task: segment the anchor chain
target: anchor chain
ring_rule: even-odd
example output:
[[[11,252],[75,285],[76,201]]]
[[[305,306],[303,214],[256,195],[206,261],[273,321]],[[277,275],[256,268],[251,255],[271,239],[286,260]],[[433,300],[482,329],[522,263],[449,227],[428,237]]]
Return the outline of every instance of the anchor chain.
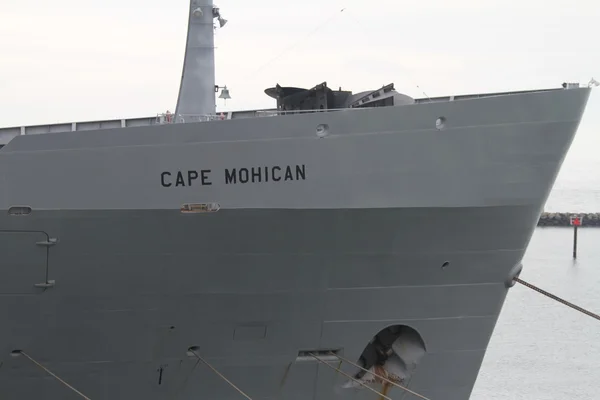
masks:
[[[600,315],[593,313],[565,300],[531,284],[519,278],[514,277],[514,281],[523,285],[554,300],[574,309],[595,319],[600,321]]]
[[[24,356],[47,373],[56,379],[65,386],[77,394],[82,398],[86,400],[92,400],[79,391],[62,379],[38,362],[31,357],[23,351],[19,351],[19,355],[20,354]]]
[[[336,357],[341,360],[368,373],[369,373],[378,378],[389,383],[390,384],[403,390],[406,392],[424,400],[430,400],[430,399],[403,386],[387,378],[372,371],[370,371],[359,365],[337,354],[330,352],[331,355]]]

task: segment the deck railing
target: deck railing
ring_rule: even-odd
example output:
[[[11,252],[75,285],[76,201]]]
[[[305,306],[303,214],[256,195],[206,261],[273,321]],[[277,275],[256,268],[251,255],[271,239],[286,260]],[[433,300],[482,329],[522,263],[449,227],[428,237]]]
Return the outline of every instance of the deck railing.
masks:
[[[184,123],[202,122],[213,121],[218,121],[232,119],[232,114],[238,115],[238,112],[234,113],[228,112],[229,113],[207,114],[177,114],[161,113],[156,115],[156,123],[161,124]],[[350,110],[347,108],[342,109],[322,109],[300,110],[277,110],[273,109],[267,110],[255,110],[251,112],[246,112],[245,117],[267,117],[304,114],[322,112],[328,112]]]
[[[209,115],[178,115],[162,113],[147,117],[137,118],[102,120],[58,123],[37,125],[4,127],[0,128],[0,146],[6,144],[16,136],[23,135],[41,134],[74,131],[84,131],[102,129],[111,129],[149,126],[176,123],[183,123],[228,120],[232,119],[294,115],[310,113],[356,110],[358,108],[343,108],[345,109],[309,110],[283,110],[271,109],[234,111]],[[534,92],[540,92],[560,90],[561,89],[544,89],[497,93],[490,93],[418,99],[414,99],[416,103],[444,102],[449,101],[465,100],[477,98]],[[570,84],[565,89],[570,89],[578,86]]]

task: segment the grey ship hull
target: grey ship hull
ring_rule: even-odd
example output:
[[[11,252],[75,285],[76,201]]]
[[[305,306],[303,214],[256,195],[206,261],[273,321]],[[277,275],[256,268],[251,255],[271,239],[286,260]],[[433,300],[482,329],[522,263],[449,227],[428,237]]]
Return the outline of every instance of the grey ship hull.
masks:
[[[74,399],[78,397],[23,357],[10,357],[11,350],[23,350],[92,399],[241,399],[241,395],[185,351],[198,345],[198,353],[254,399],[291,399],[374,398],[372,391],[339,388],[346,378],[316,361],[296,361],[299,350],[340,349],[345,357],[356,361],[369,340],[383,327],[406,324],[420,332],[428,351],[410,381],[410,388],[433,399],[468,400],[508,289],[506,283],[523,256],[541,210],[576,131],[589,94],[588,88],[509,95],[452,102],[176,125],[17,137],[0,151],[0,249],[3,254],[0,279],[0,397],[8,399]],[[240,183],[240,168],[280,166],[291,165],[292,179],[278,172],[268,181]],[[182,203],[220,203],[218,213],[181,214]],[[31,215],[10,217],[6,212],[11,206],[31,206]],[[315,127],[327,123],[330,135],[318,139]],[[237,182],[225,184],[225,171],[235,169]],[[434,129],[438,116],[446,117],[445,130]],[[183,171],[185,186],[175,186],[178,171]],[[55,280],[55,286],[43,289],[33,285]],[[398,388],[388,394],[395,399],[405,398]],[[46,247],[42,242],[55,238],[57,243]]]

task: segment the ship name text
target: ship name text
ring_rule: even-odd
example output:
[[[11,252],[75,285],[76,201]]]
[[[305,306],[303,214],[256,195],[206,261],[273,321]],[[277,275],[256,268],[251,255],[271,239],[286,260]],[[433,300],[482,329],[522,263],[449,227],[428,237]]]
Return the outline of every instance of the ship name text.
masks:
[[[258,183],[278,183],[292,181],[302,181],[306,180],[306,168],[304,164],[301,165],[273,166],[262,166],[243,168],[225,168],[220,174],[210,169],[194,170],[165,171],[160,174],[161,186],[166,188],[179,187],[204,186],[210,186],[214,183],[221,183],[227,185]]]

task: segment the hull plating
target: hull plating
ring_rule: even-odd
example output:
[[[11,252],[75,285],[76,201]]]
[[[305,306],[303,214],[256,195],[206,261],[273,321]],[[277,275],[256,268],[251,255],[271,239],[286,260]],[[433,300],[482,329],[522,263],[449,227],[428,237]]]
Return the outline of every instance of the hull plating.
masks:
[[[93,399],[145,398],[149,399],[236,398],[241,396],[204,366],[184,355],[188,346],[199,345],[199,353],[254,399],[289,398],[299,399],[372,398],[372,392],[340,389],[346,378],[315,362],[295,362],[299,350],[342,349],[344,356],[356,361],[372,336],[389,325],[404,324],[418,330],[428,348],[411,381],[410,388],[434,399],[467,400],[507,292],[505,281],[525,251],[540,212],[576,130],[589,91],[573,90],[394,108],[173,126],[141,130],[135,129],[17,138],[0,152],[2,209],[21,204],[33,207],[31,216],[0,216],[3,262],[0,272],[0,316],[10,324],[0,329],[0,389],[6,398],[66,400],[72,394],[25,359],[7,357],[12,350],[23,349]],[[226,183],[226,169],[304,165],[306,177],[280,182]],[[196,171],[193,185],[164,187],[160,174],[182,172]],[[218,202],[222,209],[211,214],[180,214],[182,203]],[[328,123],[332,135],[319,140],[314,132],[319,123]],[[448,128],[439,132],[433,128],[438,115],[447,117]],[[46,290],[33,287],[47,277],[57,284]],[[35,243],[57,237],[58,243],[50,248]],[[203,170],[209,170],[210,184],[202,184]]]
[[[426,342],[428,353],[416,372],[411,388],[432,396],[443,393],[447,399],[464,399],[473,383],[507,290],[503,284],[512,266],[519,261],[537,214],[533,207],[491,207],[487,208],[288,211],[223,211],[214,215],[190,216],[172,212],[42,212],[30,223],[43,225],[62,241],[50,251],[48,273],[57,286],[44,292],[27,284],[2,296],[1,311],[11,326],[0,335],[4,354],[22,348],[92,398],[132,398],[163,399],[175,394],[195,362],[184,355],[188,347],[198,345],[200,353],[254,398],[275,398],[281,391],[297,399],[347,397],[355,391],[339,389],[345,378],[314,362],[294,364],[283,383],[289,364],[294,362],[299,350],[343,348],[344,356],[356,361],[373,334],[390,325],[405,324],[417,329]],[[44,378],[45,373],[23,358],[6,360],[0,386],[19,399],[41,392],[49,399],[69,398],[65,388]],[[220,398],[239,398],[237,393],[200,365],[184,386],[180,399],[192,399],[203,393]],[[45,279],[40,266],[27,265],[38,272],[37,281]],[[160,385],[158,369],[164,368]],[[2,276],[4,282],[11,282],[11,276]]]

